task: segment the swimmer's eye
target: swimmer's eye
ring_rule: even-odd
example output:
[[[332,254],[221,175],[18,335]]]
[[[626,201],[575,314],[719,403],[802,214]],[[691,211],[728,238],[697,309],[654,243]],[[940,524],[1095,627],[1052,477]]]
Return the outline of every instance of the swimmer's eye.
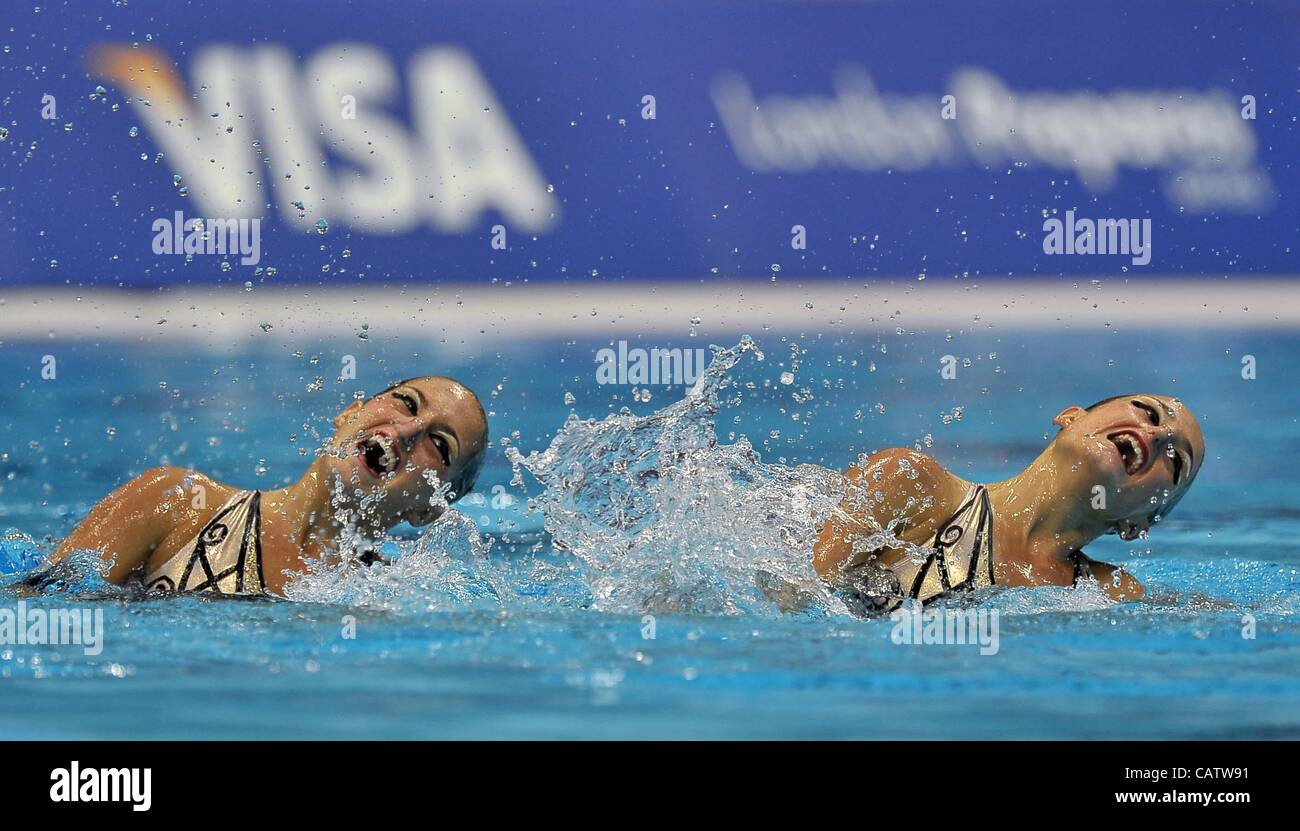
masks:
[[[430,437],[438,453],[445,465],[450,466],[451,462],[451,454],[450,445],[446,437],[438,433],[432,433]]]
[[[1173,470],[1173,482],[1176,486],[1181,480],[1183,473],[1187,466],[1182,452],[1177,452],[1171,457]],[[1146,412],[1151,423],[1158,426],[1161,422],[1161,417],[1158,409],[1138,400],[1134,400],[1131,404]]]
[[[1193,457],[1189,452],[1182,450],[1178,450],[1172,460],[1173,464],[1174,484],[1177,485],[1189,474],[1194,463]]]
[[[1147,413],[1150,421],[1154,425],[1160,425],[1160,415],[1157,409],[1137,400],[1133,400],[1132,404]]]
[[[403,402],[407,408],[411,415],[416,415],[418,410],[418,405],[414,398],[402,392],[392,392],[393,397]]]

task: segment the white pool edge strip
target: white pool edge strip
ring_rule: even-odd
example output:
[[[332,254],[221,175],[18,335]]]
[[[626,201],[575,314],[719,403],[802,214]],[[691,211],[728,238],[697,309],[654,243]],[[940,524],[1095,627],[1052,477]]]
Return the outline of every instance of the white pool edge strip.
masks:
[[[456,342],[481,348],[480,338],[630,337],[728,334],[765,330],[859,334],[883,331],[1067,330],[1300,329],[1300,279],[1197,279],[1148,277],[1139,282],[1066,278],[1023,280],[1005,277],[987,282],[858,278],[821,281],[728,280],[709,283],[625,283],[367,286],[262,286],[249,291],[239,287],[147,291],[24,287],[0,290],[0,341],[191,341],[230,348],[275,331],[279,339],[347,337],[366,330],[389,337]]]

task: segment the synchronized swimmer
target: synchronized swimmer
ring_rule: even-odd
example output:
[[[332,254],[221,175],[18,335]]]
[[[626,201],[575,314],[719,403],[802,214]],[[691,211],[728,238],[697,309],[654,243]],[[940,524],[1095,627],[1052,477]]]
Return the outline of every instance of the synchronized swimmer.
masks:
[[[1167,514],[1189,489],[1205,458],[1204,441],[1195,416],[1175,398],[1138,393],[1106,399],[1087,408],[1067,407],[1052,420],[1061,430],[1035,460],[1011,479],[986,485],[967,482],[925,455],[905,448],[880,451],[844,472],[848,494],[823,526],[811,553],[816,573],[860,615],[886,613],[911,600],[927,603],[954,592],[988,586],[1069,586],[1092,577],[1117,601],[1141,599],[1144,586],[1121,568],[1089,559],[1081,549],[1107,532],[1136,540]],[[28,582],[35,587],[72,551],[93,549],[106,561],[108,581],[119,584],[137,575],[149,591],[282,596],[287,583],[317,558],[340,557],[340,538],[348,527],[376,536],[405,520],[416,526],[435,522],[446,505],[471,491],[487,447],[488,423],[480,401],[467,387],[446,377],[428,376],[402,382],[339,413],[329,447],[294,485],[265,493],[235,488],[181,468],[153,468],[101,501],[53,554],[46,569]],[[189,494],[198,486],[210,493],[212,506],[196,507]],[[786,608],[798,604],[778,588],[778,599]]]
[[[1203,435],[1193,414],[1175,398],[1145,394],[1111,397],[1086,408],[1066,407],[1052,421],[1061,431],[1023,471],[1005,481],[984,485],[964,481],[924,454],[905,449],[885,449],[844,472],[850,489],[838,512],[824,526],[812,553],[817,573],[861,613],[892,611],[911,599],[925,603],[959,590],[990,586],[1070,586],[1090,575],[1117,601],[1136,600],[1145,594],[1140,582],[1121,568],[1089,559],[1081,549],[1104,534],[1114,533],[1129,541],[1142,536],[1183,497],[1198,473],[1205,456]]]
[[[51,556],[52,567],[76,550],[96,550],[107,565],[106,579],[118,585],[139,574],[150,591],[283,596],[285,585],[314,559],[339,555],[339,541],[347,526],[338,516],[351,516],[358,531],[373,536],[406,521],[418,526],[434,522],[447,504],[470,492],[481,467],[488,438],[487,417],[479,400],[464,384],[438,375],[406,380],[362,402],[356,401],[332,420],[336,429],[328,448],[295,484],[273,491],[241,490],[179,467],[153,468],[119,488],[99,503]],[[206,495],[197,508],[191,494],[200,486]],[[43,574],[28,582],[39,587]],[[441,482],[450,485],[445,495],[440,493]]]

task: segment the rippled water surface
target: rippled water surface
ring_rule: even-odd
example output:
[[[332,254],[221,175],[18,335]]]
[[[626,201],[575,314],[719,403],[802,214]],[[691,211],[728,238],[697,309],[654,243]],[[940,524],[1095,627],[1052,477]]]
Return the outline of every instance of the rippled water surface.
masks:
[[[60,347],[58,379],[40,381],[42,346],[0,345],[7,370],[0,395],[0,573],[29,569],[106,491],[153,464],[191,465],[232,484],[268,489],[300,474],[332,416],[359,390],[376,391],[395,379],[426,372],[452,373],[480,392],[489,411],[495,445],[476,492],[431,531],[397,530],[393,567],[312,574],[294,584],[292,601],[141,599],[94,582],[23,602],[35,606],[103,610],[103,651],[89,657],[80,646],[0,645],[0,734],[9,737],[905,737],[1300,736],[1300,563],[1295,459],[1300,458],[1292,360],[1300,338],[1256,333],[940,335],[802,340],[756,337],[707,400],[679,388],[652,388],[648,402],[626,387],[597,385],[593,357],[602,340],[502,344],[471,358],[448,346],[346,341],[293,350],[271,343],[236,352],[153,346]],[[856,620],[826,596],[798,615],[781,612],[755,585],[764,570],[819,590],[805,553],[834,477],[861,452],[897,445],[921,447],[965,477],[991,480],[1011,475],[1042,447],[1061,408],[1133,390],[1177,394],[1199,414],[1210,454],[1194,489],[1145,542],[1098,541],[1092,556],[1124,563],[1150,587],[1153,600],[1116,606],[1093,588],[989,591],[980,607],[999,610],[1000,649],[986,657],[973,647],[895,645],[890,620]],[[1253,353],[1268,383],[1241,380],[1240,354]],[[343,354],[358,356],[358,381],[335,381]],[[961,361],[957,381],[941,381],[938,358],[949,353]],[[17,609],[18,595],[0,588],[0,608]],[[707,346],[685,336],[672,346]]]

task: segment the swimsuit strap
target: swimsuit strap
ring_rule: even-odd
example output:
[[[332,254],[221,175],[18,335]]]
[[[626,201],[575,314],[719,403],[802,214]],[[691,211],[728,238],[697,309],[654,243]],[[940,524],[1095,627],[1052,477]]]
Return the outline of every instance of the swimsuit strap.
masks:
[[[1073,581],[1072,585],[1078,585],[1079,581],[1084,578],[1093,578],[1092,570],[1087,557],[1081,550],[1076,549],[1069,555],[1073,565]]]

